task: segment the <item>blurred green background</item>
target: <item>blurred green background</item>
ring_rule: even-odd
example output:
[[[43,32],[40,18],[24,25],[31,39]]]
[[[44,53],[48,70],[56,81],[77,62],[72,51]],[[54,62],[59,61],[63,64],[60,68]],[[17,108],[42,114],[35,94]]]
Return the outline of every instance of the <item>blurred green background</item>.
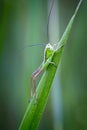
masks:
[[[44,46],[37,46],[29,48],[28,45],[42,43],[48,43],[47,32],[46,28],[48,20],[48,15],[52,4],[52,0],[0,0],[0,130],[16,130],[19,126],[24,114],[28,104],[29,96],[30,77],[33,71],[42,63],[43,57]],[[87,52],[87,9],[87,0],[83,0],[83,2],[75,20],[70,36],[63,52],[62,59],[52,87],[51,93],[46,107],[38,129],[39,130],[86,130],[87,128],[87,58],[86,60]],[[54,4],[50,18],[49,28],[49,32],[50,42],[54,43],[59,40],[65,29],[79,1],[77,0],[55,0]],[[40,78],[36,81],[38,82]],[[24,49],[22,48],[27,47]]]

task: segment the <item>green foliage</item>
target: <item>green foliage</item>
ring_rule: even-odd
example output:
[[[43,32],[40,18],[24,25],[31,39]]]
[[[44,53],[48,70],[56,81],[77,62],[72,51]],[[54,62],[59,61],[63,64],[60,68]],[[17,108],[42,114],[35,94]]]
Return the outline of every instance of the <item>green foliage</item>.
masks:
[[[34,96],[31,102],[30,102],[24,115],[23,119],[19,128],[19,130],[36,130],[38,126],[40,120],[45,106],[48,98],[52,83],[53,80],[57,69],[58,68],[54,67],[51,63],[45,71],[41,79],[37,88],[37,98],[38,96],[37,102],[38,103],[34,104],[35,102],[35,98]],[[75,12],[70,21],[60,41],[57,45],[61,47],[54,53],[52,61],[53,62],[57,65],[59,64],[62,54],[62,52],[63,48],[65,47],[60,45],[65,45],[65,43],[66,43],[69,36],[70,31],[76,15],[80,5],[82,1],[83,0],[81,0],[78,5]]]

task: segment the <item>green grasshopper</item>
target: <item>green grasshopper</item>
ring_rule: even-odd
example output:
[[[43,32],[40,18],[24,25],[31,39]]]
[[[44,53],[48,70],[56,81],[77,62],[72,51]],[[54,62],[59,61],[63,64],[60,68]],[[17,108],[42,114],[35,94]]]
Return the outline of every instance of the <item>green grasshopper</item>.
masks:
[[[45,70],[48,66],[49,64],[53,64],[56,68],[56,64],[55,63],[50,60],[52,60],[52,56],[53,56],[55,50],[54,47],[56,45],[52,46],[49,42],[48,45],[47,43],[44,51],[44,56],[42,64],[36,69],[37,70],[33,72],[31,77],[31,81],[30,88],[31,86],[30,91],[30,99],[31,99],[33,95],[32,90],[32,82],[34,86],[34,94],[35,98],[37,98],[36,95],[36,79],[40,74],[41,72]],[[49,21],[51,13],[54,3],[55,0],[53,0],[52,3],[50,11],[48,17],[47,30],[47,37],[49,37],[48,34],[48,29]]]
[[[31,99],[33,95],[32,90],[32,82],[34,86],[34,94],[35,98],[37,98],[36,95],[36,79],[42,71],[44,71],[48,66],[50,64],[54,65],[55,68],[56,66],[56,65],[53,61],[52,63],[52,58],[56,50],[60,49],[63,45],[61,47],[57,48],[55,48],[55,44],[53,47],[50,43],[48,43],[45,48],[44,53],[44,58],[42,64],[41,63],[40,67],[36,68],[38,69],[32,73],[31,80],[31,86],[30,84],[31,88],[30,93]]]

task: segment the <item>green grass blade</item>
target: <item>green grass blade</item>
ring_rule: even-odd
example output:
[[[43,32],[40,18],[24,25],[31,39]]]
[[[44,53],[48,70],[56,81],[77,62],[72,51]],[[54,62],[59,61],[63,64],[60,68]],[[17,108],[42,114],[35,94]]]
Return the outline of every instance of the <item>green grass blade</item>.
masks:
[[[50,64],[46,70],[45,71],[41,79],[37,88],[37,95],[38,99],[36,104],[34,105],[35,98],[33,97],[32,101],[30,102],[24,115],[23,119],[19,128],[19,130],[36,130],[38,126],[40,120],[45,106],[48,98],[51,87],[56,71],[57,67],[56,69],[53,65]],[[70,31],[76,15],[82,1],[83,0],[81,0],[78,5],[75,12],[70,21],[61,39],[59,43],[58,43],[60,47],[61,48],[57,50],[54,55],[53,58],[52,62],[53,62],[57,65],[58,65],[62,55],[62,51],[64,47],[65,46],[61,46],[62,45],[66,45],[65,44],[69,36]]]

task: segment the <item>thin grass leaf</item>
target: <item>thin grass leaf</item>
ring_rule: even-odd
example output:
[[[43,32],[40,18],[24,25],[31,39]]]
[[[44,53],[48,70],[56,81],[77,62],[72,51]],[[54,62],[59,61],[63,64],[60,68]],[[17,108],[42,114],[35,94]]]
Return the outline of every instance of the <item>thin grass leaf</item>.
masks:
[[[22,121],[20,125],[19,130],[36,130],[39,124],[40,120],[42,116],[43,111],[47,101],[50,91],[53,80],[56,72],[57,68],[50,64],[46,70],[45,71],[39,83],[37,89],[37,93],[36,91],[38,99],[36,104],[34,106],[35,98],[34,96],[32,100],[29,104],[25,113]],[[69,36],[70,31],[76,15],[81,4],[82,0],[80,0],[80,1],[73,16],[72,17],[63,35],[59,43],[58,42],[58,46],[61,46],[60,49],[59,49],[54,53],[52,62],[53,62],[58,66],[59,63],[62,55],[62,51],[64,47],[65,43],[66,43]]]

